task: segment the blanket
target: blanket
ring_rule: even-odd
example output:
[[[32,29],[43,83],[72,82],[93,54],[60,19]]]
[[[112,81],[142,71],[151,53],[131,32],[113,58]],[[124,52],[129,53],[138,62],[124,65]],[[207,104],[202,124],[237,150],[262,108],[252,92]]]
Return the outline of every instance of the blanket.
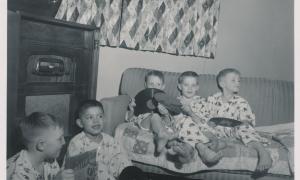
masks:
[[[239,142],[234,140],[228,140],[228,143],[232,149],[228,155],[220,160],[216,165],[208,167],[204,164],[196,153],[192,162],[179,166],[175,159],[171,156],[163,152],[159,157],[154,157],[154,149],[153,134],[147,131],[141,130],[132,123],[123,123],[118,126],[115,132],[115,138],[127,151],[130,158],[134,161],[145,163],[180,173],[194,173],[205,170],[239,170],[254,171],[258,160],[256,150],[247,147]],[[273,132],[263,131],[262,130],[261,135],[270,139],[271,144],[265,148],[270,152],[273,161],[272,166],[267,173],[286,175],[292,175],[294,171],[293,160],[293,150],[294,146],[293,139],[293,124],[289,124],[287,129],[280,130],[280,128]],[[272,129],[272,126],[268,127]]]

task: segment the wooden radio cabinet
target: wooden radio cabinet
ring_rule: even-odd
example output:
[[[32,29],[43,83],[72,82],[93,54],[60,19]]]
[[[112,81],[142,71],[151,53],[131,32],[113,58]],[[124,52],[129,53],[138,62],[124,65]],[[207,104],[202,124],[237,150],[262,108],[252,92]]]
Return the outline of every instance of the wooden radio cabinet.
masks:
[[[20,138],[17,130],[17,124],[19,120],[34,111],[41,111],[50,113],[63,123],[66,136],[76,134],[75,115],[77,106],[83,99],[94,99],[96,95],[96,82],[98,67],[99,50],[95,38],[95,33],[96,27],[84,25],[57,20],[53,18],[40,17],[26,13],[8,11],[8,24],[7,28],[8,32],[8,54],[7,95],[7,157],[17,152],[21,147]]]

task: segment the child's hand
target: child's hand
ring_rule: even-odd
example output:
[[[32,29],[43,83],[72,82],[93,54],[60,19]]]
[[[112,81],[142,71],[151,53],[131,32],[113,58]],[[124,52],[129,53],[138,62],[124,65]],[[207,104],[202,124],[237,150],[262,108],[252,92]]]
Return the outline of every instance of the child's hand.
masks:
[[[217,126],[215,122],[209,121],[206,123],[211,127],[213,128]]]
[[[130,111],[134,111],[134,107],[136,106],[135,99],[131,97],[130,102],[128,106],[128,107]]]
[[[188,115],[190,116],[193,115],[193,112],[189,104],[183,104],[182,106],[182,110]]]
[[[162,105],[159,103],[157,107],[158,107],[158,109],[159,113],[165,116],[169,115],[169,111]]]
[[[246,127],[253,126],[249,123],[251,122],[246,121],[244,121],[238,126],[242,126],[248,128]]]
[[[56,175],[55,180],[73,180],[75,179],[73,170],[71,169],[64,169],[66,170],[62,170]]]

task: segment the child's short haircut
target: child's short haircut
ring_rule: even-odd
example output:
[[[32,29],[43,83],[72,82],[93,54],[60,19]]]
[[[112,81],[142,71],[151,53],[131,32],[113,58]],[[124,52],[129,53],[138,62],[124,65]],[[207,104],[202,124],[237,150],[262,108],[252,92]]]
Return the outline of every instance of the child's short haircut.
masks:
[[[79,106],[77,113],[77,118],[81,118],[80,117],[88,108],[93,107],[98,107],[104,112],[103,106],[102,103],[98,102],[100,101],[94,100],[86,100],[82,102]]]
[[[222,78],[226,76],[226,75],[230,73],[234,73],[240,76],[241,74],[237,69],[231,68],[227,68],[222,70],[218,73],[218,74],[216,78],[217,84],[219,89],[222,90],[221,85],[220,87],[220,82]]]
[[[147,82],[148,78],[151,76],[155,76],[160,78],[163,84],[165,80],[164,77],[163,73],[161,71],[153,70],[152,70],[148,72],[145,76],[145,82]]]
[[[178,79],[178,83],[181,84],[183,82],[184,78],[189,77],[193,77],[197,79],[197,84],[198,82],[198,78],[199,76],[196,72],[192,71],[186,71],[182,73],[181,73]]]
[[[19,125],[22,135],[23,142],[25,146],[29,143],[33,141],[36,137],[38,137],[40,133],[46,129],[58,127],[62,127],[62,126],[61,122],[57,121],[55,117],[52,115],[47,113],[41,112],[33,112],[28,116],[23,119],[19,122]]]

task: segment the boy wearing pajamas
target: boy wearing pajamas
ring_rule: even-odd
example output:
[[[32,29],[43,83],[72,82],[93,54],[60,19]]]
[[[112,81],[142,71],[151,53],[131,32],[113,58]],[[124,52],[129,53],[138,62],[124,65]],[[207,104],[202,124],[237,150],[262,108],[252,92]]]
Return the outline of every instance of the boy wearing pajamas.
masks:
[[[104,112],[103,107],[101,103],[95,100],[85,100],[80,106],[78,110],[78,118],[76,119],[76,123],[83,131],[72,138],[68,147],[66,156],[70,157],[78,155],[92,150],[97,149],[96,159],[97,165],[97,178],[105,180],[113,180],[117,179],[121,180],[138,178],[139,179],[145,179],[143,172],[139,169],[133,166],[131,162],[128,158],[127,154],[120,145],[116,142],[114,138],[109,135],[102,132],[103,127],[104,123]]]
[[[243,98],[237,95],[239,91],[240,85],[240,73],[237,69],[228,68],[228,69],[221,70],[217,76],[217,80],[218,86],[221,91],[207,98],[207,109],[211,117],[218,117],[229,118],[237,120],[242,122],[242,124],[238,126],[234,127],[227,127],[212,125],[215,129],[214,134],[218,137],[234,137],[242,141],[246,145],[253,148],[257,151],[259,159],[256,171],[266,171],[270,168],[272,164],[272,160],[269,154],[264,147],[263,144],[268,144],[269,142],[264,138],[259,135],[254,128],[255,124],[255,116],[252,111],[247,101]]]
[[[181,103],[184,113],[174,116],[175,121],[175,125],[179,132],[179,139],[193,147],[197,149],[200,157],[205,164],[211,165],[216,163],[223,157],[222,152],[214,152],[212,149],[208,148],[209,144],[213,141],[218,141],[218,139],[210,132],[214,130],[208,126],[207,121],[209,115],[206,109],[206,104],[205,99],[201,97],[196,95],[199,88],[198,78],[198,74],[192,71],[186,71],[181,74],[178,79],[178,87],[182,95],[178,97]]]

